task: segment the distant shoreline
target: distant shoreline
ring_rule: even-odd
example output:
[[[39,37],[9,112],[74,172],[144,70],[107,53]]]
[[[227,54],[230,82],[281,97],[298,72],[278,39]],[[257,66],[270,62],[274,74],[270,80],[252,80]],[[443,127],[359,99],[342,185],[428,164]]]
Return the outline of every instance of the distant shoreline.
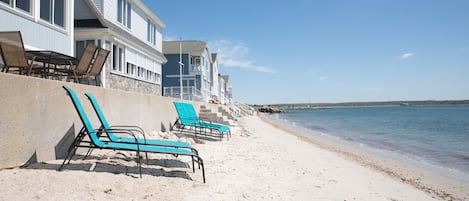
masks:
[[[305,109],[312,108],[310,109],[321,108],[347,107],[359,107],[382,106],[402,106],[403,103],[406,106],[414,106],[437,105],[469,105],[469,100],[446,100],[442,101],[429,100],[425,101],[393,101],[371,102],[354,102],[332,103],[306,103],[284,104],[280,104],[258,105],[252,105],[255,107],[263,106],[267,106],[282,109],[282,110],[287,109]]]

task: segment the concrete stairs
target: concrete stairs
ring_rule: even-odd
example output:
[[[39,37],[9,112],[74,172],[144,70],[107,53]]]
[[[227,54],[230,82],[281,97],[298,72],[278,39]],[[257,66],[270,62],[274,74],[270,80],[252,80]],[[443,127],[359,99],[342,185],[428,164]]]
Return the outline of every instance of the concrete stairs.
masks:
[[[228,112],[223,109],[219,109],[222,107],[218,107],[218,111],[211,111],[213,110],[204,105],[201,105],[200,108],[199,114],[199,118],[202,120],[228,125],[232,126],[236,125],[235,121],[237,120],[229,114]]]
[[[238,120],[233,116],[231,110],[230,112],[230,108],[222,107],[224,106],[219,106],[218,108],[218,112],[222,114],[220,115],[227,117],[229,120],[236,121]]]

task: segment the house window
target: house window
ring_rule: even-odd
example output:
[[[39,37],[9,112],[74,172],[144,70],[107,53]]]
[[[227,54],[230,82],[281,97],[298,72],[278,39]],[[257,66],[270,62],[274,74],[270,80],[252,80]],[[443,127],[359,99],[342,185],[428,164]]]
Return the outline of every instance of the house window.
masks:
[[[145,76],[145,69],[143,67],[139,66],[137,68],[137,77],[142,78],[146,77]]]
[[[28,13],[31,13],[31,0],[0,0],[0,2],[2,2],[9,5],[11,7],[16,8],[22,11],[24,11]]]
[[[135,75],[136,67],[134,64],[127,62],[126,71],[127,74],[130,75]]]
[[[156,40],[157,30],[156,25],[151,22],[149,18],[147,21],[147,41],[152,44],[155,45],[156,45]]]
[[[195,86],[195,80],[191,79],[187,80],[183,80],[182,84],[184,85],[182,86],[187,86],[191,87]]]
[[[29,13],[30,11],[31,13],[31,1],[29,0],[16,0],[16,7],[20,9]]]
[[[61,27],[64,27],[65,17],[65,0],[41,0],[40,3],[40,18],[52,24],[57,25]]]
[[[95,41],[96,40],[80,40],[75,42],[75,54],[76,58],[81,58],[81,56],[83,52],[87,45],[88,44],[96,44]],[[100,41],[99,39],[98,41]],[[98,45],[99,47],[99,44]]]
[[[118,22],[119,22],[125,26],[126,26],[129,28],[131,28],[131,4],[127,1],[129,0],[119,0],[117,1],[118,5],[118,9],[117,14],[118,14],[117,18]]]
[[[155,73],[154,82],[159,83],[161,83],[161,75],[157,73]]]
[[[124,54],[124,49],[120,46],[116,44],[113,44],[112,51],[113,70],[116,71],[123,72],[123,68]]]
[[[118,56],[119,60],[118,59],[119,63],[118,61],[119,68],[119,71],[123,71],[124,59],[124,49],[121,47],[119,47],[118,50],[119,54],[119,58]]]
[[[115,45],[113,45],[112,50],[112,62],[113,70],[117,71],[118,69],[118,59],[117,46]]]
[[[151,81],[151,78],[153,74],[150,70],[146,70],[146,75],[145,79],[149,81]]]

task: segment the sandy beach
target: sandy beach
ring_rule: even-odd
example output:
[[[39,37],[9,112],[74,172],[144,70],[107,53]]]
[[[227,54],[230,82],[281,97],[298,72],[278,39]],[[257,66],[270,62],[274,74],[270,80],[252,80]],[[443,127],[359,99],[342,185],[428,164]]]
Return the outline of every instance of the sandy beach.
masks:
[[[56,171],[62,161],[58,160],[37,164],[31,164],[21,168],[0,170],[0,183],[3,188],[0,194],[0,200],[174,200],[469,200],[469,187],[468,183],[451,180],[431,172],[394,161],[375,156],[322,139],[306,135],[275,125],[259,116],[248,116],[239,120],[239,125],[233,128],[233,137],[229,140],[218,141],[203,138],[197,140],[193,146],[198,150],[205,162],[207,183],[203,183],[201,170],[197,169],[194,174],[189,166],[191,158],[151,154],[149,164],[143,164],[143,178],[139,179],[138,170],[132,153],[118,152],[106,150],[96,150],[88,160],[75,159],[64,171]]]

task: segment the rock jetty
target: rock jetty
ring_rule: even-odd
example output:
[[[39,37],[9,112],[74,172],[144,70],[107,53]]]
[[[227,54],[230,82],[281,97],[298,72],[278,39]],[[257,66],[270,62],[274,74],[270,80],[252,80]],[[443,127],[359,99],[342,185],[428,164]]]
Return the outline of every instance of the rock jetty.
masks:
[[[265,107],[258,108],[258,111],[264,113],[282,113],[282,110],[278,108],[274,107],[269,107],[263,106]]]

